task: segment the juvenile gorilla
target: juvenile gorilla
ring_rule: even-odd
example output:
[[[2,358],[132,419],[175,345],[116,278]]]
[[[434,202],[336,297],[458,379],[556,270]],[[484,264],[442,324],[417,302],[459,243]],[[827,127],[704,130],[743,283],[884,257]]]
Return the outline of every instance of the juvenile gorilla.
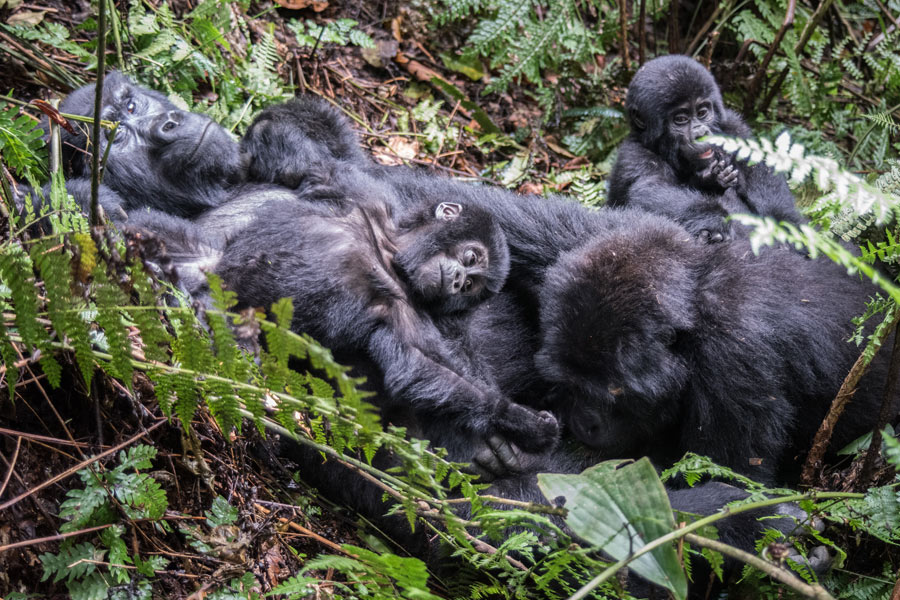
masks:
[[[854,329],[850,318],[863,313],[867,299],[876,290],[826,259],[810,260],[792,252],[751,253],[748,243],[698,245],[679,227],[663,219],[652,226],[600,235],[584,247],[563,255],[548,275],[541,315],[543,347],[535,359],[543,376],[556,385],[557,409],[574,435],[606,456],[649,456],[659,465],[669,465],[691,450],[761,481],[795,482],[801,462],[793,458],[808,451],[816,429],[860,350],[846,341]],[[883,391],[885,364],[877,358],[835,431],[830,444],[837,449],[872,428]]]
[[[268,107],[257,116],[241,140],[241,148],[248,161],[248,178],[252,181],[277,184],[292,189],[299,188],[320,169],[322,161],[337,161],[352,169],[363,169],[374,165],[360,148],[359,140],[341,113],[325,101],[313,96],[302,96],[281,104]]]
[[[467,381],[430,316],[459,312],[471,307],[497,292],[505,280],[509,262],[505,238],[488,214],[475,207],[452,202],[426,202],[395,218],[390,206],[362,199],[337,210],[332,204],[299,201],[275,202],[261,208],[255,220],[227,245],[215,270],[245,305],[268,306],[283,296],[293,298],[295,309],[292,329],[310,334],[351,364],[368,359],[378,367],[386,394],[379,400],[386,410],[409,407],[422,419],[440,421],[451,428],[485,436],[501,434],[530,449],[541,450],[555,443],[557,427],[554,417],[508,402],[496,389]],[[348,173],[342,173],[341,186],[346,184]]]
[[[672,54],[651,60],[638,71],[629,85],[625,105],[630,119],[631,135],[621,144],[609,183],[609,205],[614,206],[634,206],[672,218],[682,224],[689,232],[708,242],[718,242],[732,238],[732,226],[723,219],[733,213],[750,213],[796,223],[805,221],[796,210],[794,199],[783,178],[762,164],[751,166],[735,160],[719,148],[696,140],[714,133],[746,138],[752,133],[737,114],[724,107],[719,89],[711,74],[691,57]]]

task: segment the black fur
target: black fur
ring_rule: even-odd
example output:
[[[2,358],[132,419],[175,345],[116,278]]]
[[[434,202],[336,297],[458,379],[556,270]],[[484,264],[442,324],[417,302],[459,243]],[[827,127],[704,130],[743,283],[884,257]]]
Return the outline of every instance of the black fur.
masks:
[[[751,166],[736,160],[719,149],[697,141],[701,137],[712,133],[747,138],[752,133],[737,114],[724,107],[719,89],[711,74],[695,60],[687,56],[671,55],[652,59],[638,71],[628,88],[626,103],[632,134],[621,144],[609,183],[609,205],[614,206],[634,206],[672,218],[682,224],[690,232],[709,242],[728,240],[741,228],[726,223],[725,217],[734,213],[752,213],[795,223],[803,222],[784,179],[762,164]]]
[[[677,225],[661,220],[595,237],[587,246],[563,255],[546,279],[541,316],[543,345],[536,359],[541,374],[556,385],[556,403],[573,433],[606,456],[649,456],[660,466],[671,464],[690,449],[762,481],[794,482],[813,435],[860,350],[846,341],[854,328],[849,319],[864,312],[865,302],[876,289],[826,259],[810,260],[791,252],[767,251],[754,256],[747,243],[698,245]],[[885,364],[877,359],[833,433],[832,446],[838,448],[872,427],[881,399]]]
[[[222,127],[203,115],[180,110],[160,93],[137,86],[121,73],[113,72],[104,78],[101,118],[120,122],[104,169],[101,203],[113,221],[123,221],[123,213],[139,208],[157,209],[167,214],[190,218],[229,199],[235,186],[244,179],[244,171],[238,144]],[[90,194],[90,145],[87,124],[72,121],[78,132],[75,136],[66,132],[62,133],[63,158],[70,177],[66,187],[84,209],[88,206]],[[93,116],[95,86],[91,84],[72,92],[59,106],[62,113]],[[109,130],[105,130],[99,150],[104,153],[108,142]]]
[[[386,408],[411,406],[417,414],[443,420],[444,425],[484,436],[498,433],[511,436],[518,444],[535,449],[545,448],[556,440],[556,422],[548,413],[541,414],[508,402],[493,388],[470,383],[456,368],[454,358],[426,309],[431,309],[437,314],[456,311],[479,302],[501,286],[508,266],[503,251],[490,256],[486,283],[478,295],[465,298],[458,294],[423,298],[418,280],[426,276],[417,268],[433,257],[454,252],[458,245],[472,242],[494,250],[504,246],[502,233],[479,208],[463,205],[460,219],[485,219],[486,223],[455,230],[456,219],[450,223],[434,216],[435,205],[430,201],[415,209],[413,218],[394,218],[390,207],[378,202],[356,202],[339,210],[329,204],[303,201],[300,197],[287,202],[270,203],[259,210],[255,220],[226,245],[216,271],[245,305],[268,306],[281,297],[292,297],[295,308],[293,330],[308,333],[341,356],[372,361],[379,369],[386,393],[381,401]]]
[[[285,103],[266,108],[255,119],[241,141],[241,149],[248,158],[248,178],[253,181],[276,184],[293,189],[303,185],[307,177],[314,174],[319,168],[318,163],[331,160],[347,163],[357,168],[366,166],[371,163],[360,147],[359,140],[342,114],[325,101],[314,96],[302,96]]]

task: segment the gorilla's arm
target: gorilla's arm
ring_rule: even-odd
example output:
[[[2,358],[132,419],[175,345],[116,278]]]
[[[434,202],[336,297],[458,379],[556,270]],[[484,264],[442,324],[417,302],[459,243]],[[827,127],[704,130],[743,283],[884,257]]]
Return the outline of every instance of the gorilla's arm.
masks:
[[[380,367],[391,404],[409,403],[419,418],[480,438],[486,438],[498,433],[513,440],[525,450],[543,450],[554,443],[558,430],[555,418],[547,412],[537,412],[508,400],[497,391],[482,384],[468,381],[452,368],[450,358],[434,359],[437,334],[430,324],[420,323],[414,332],[415,344],[387,327],[375,331],[368,341],[369,355]],[[421,347],[425,341],[432,349],[429,357]]]
[[[741,174],[741,181],[736,190],[750,213],[799,224],[808,221],[797,210],[795,200],[784,177],[766,165],[761,163],[752,166],[737,160],[733,157],[729,157],[730,161],[735,164]],[[723,135],[744,138],[752,137],[752,132],[737,113],[726,108],[721,124]]]

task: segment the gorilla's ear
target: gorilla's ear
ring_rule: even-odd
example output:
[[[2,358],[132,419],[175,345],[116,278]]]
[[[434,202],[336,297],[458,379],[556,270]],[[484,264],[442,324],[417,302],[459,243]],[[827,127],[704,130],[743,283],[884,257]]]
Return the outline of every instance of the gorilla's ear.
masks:
[[[643,131],[647,128],[643,120],[639,115],[636,109],[633,108],[629,110],[629,114],[631,122],[634,128],[640,131]]]
[[[452,221],[459,217],[462,211],[462,204],[447,202],[442,202],[437,207],[435,211],[435,218],[439,220],[448,221]]]

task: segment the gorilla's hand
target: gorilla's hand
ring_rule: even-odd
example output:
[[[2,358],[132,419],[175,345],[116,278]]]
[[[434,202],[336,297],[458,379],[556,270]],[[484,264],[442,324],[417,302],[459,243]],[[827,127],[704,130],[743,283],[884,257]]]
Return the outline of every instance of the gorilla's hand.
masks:
[[[515,444],[500,435],[493,435],[480,441],[475,450],[471,460],[470,471],[480,476],[483,481],[488,482],[523,472],[526,468],[526,454]]]
[[[774,511],[775,515],[784,515],[783,519],[771,519],[765,522],[769,526],[781,531],[785,536],[782,542],[775,542],[768,547],[765,552],[769,554],[769,558],[781,560],[787,559],[799,565],[807,568],[818,576],[824,575],[832,566],[834,559],[826,546],[814,546],[804,555],[796,544],[789,542],[796,537],[805,538],[811,529],[821,533],[825,528],[824,522],[820,519],[809,514],[798,505],[794,503],[784,503],[776,506]],[[780,551],[782,556],[772,556]]]
[[[733,187],[738,187],[741,182],[741,172],[733,162],[732,156],[717,148],[712,150],[711,158],[699,165],[695,176],[702,187],[723,191]]]
[[[492,425],[499,433],[508,438],[527,451],[534,452],[546,450],[554,446],[558,438],[559,432],[559,426],[555,417],[548,411],[536,411],[526,406],[503,399],[499,402],[494,413]]]

